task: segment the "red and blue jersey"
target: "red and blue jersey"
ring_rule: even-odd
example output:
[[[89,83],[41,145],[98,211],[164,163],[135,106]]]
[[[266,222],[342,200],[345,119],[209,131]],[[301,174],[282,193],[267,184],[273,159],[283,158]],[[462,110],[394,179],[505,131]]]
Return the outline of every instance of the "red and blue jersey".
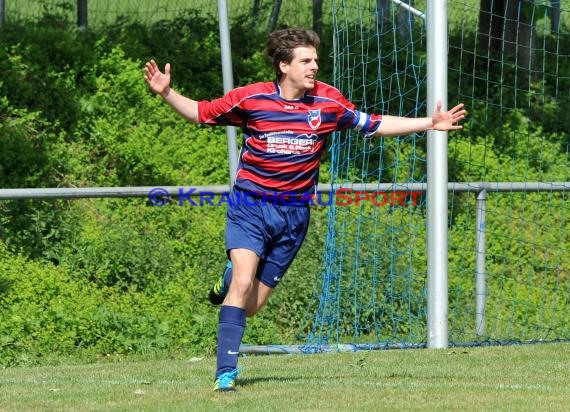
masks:
[[[231,125],[241,128],[244,138],[235,184],[241,190],[262,193],[283,193],[304,194],[313,192],[317,183],[321,155],[325,147],[326,139],[335,131],[353,128],[361,131],[366,135],[372,135],[378,128],[381,121],[381,115],[368,115],[357,110],[336,88],[321,82],[316,82],[315,87],[305,93],[302,98],[295,100],[288,100],[281,97],[279,86],[276,82],[263,82],[234,89],[221,98],[210,101],[198,101],[199,122],[208,125]]]

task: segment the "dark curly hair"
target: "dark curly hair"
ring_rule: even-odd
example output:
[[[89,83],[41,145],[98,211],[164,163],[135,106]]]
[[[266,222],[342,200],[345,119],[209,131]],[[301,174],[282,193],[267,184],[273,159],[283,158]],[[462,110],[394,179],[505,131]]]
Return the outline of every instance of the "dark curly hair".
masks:
[[[311,30],[302,28],[289,28],[272,32],[269,36],[266,45],[266,53],[271,61],[276,73],[277,79],[281,78],[282,74],[278,65],[283,61],[289,63],[293,60],[293,50],[298,47],[304,47],[311,46],[317,49],[320,43],[320,39],[317,33]]]

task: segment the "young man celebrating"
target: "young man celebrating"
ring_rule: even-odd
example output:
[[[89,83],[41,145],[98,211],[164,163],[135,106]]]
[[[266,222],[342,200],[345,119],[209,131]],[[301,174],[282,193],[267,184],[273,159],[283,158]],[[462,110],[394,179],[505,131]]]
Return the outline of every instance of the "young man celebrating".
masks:
[[[297,201],[315,192],[321,155],[328,137],[336,130],[355,129],[368,136],[393,136],[425,131],[430,129],[444,131],[460,129],[459,121],[466,116],[462,103],[443,113],[439,101],[432,117],[411,118],[369,114],[359,111],[335,88],[317,80],[318,64],[317,48],[320,41],[317,33],[306,29],[285,29],[270,33],[265,49],[275,69],[276,81],[257,83],[234,89],[219,99],[198,102],[178,93],[170,87],[170,64],[161,71],[153,59],[146,63],[145,79],[151,90],[159,95],[177,112],[191,122],[212,125],[232,125],[243,129],[243,146],[227,212],[226,249],[230,262],[224,273],[210,292],[210,301],[220,304],[217,359],[214,391],[231,391],[235,389],[239,349],[246,324],[246,316],[252,316],[263,307],[295,257],[304,240],[309,222],[309,202]],[[246,192],[248,196],[248,202],[241,201]]]

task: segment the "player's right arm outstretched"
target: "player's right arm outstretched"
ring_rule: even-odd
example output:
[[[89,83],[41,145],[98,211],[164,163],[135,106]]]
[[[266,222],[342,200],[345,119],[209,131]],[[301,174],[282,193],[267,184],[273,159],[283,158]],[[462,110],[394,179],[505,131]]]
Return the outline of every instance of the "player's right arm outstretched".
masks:
[[[157,63],[153,60],[149,60],[145,66],[145,80],[152,92],[161,95],[164,100],[178,113],[185,118],[194,123],[198,123],[198,105],[196,101],[181,95],[170,87],[171,76],[170,75],[170,64],[166,63],[164,73],[159,70]]]

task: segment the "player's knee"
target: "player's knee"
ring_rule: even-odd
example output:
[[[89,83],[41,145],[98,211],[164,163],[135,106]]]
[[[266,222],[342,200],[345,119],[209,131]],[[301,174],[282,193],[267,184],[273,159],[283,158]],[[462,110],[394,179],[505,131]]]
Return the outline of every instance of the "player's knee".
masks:
[[[257,313],[265,306],[266,302],[267,301],[255,301],[255,302],[248,304],[246,308],[246,315],[247,317],[251,317],[255,315]]]
[[[246,316],[248,317],[252,317],[257,313],[258,313],[262,306],[254,305],[256,306],[248,307],[246,309]]]
[[[248,317],[252,317],[257,313],[258,309],[256,308],[246,308],[246,316]]]

